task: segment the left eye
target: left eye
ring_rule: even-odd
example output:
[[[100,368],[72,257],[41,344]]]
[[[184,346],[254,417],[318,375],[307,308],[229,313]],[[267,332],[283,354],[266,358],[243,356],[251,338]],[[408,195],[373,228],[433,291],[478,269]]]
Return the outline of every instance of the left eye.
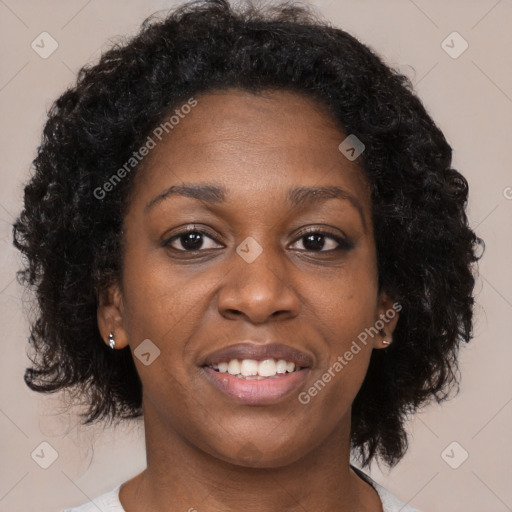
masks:
[[[348,250],[352,248],[352,244],[347,240],[340,237],[324,231],[317,231],[306,232],[301,235],[298,241],[304,241],[303,244],[306,251],[319,252],[325,252],[341,250]],[[331,242],[327,245],[332,247],[325,249],[326,241],[327,240]]]

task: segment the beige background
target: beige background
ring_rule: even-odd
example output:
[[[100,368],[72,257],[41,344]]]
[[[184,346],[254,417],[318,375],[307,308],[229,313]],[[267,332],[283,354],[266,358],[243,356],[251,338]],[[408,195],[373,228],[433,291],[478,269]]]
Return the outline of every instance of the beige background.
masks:
[[[476,290],[478,305],[474,339],[461,355],[461,393],[443,406],[431,405],[409,423],[410,449],[401,463],[391,473],[374,465],[370,475],[397,495],[423,512],[504,512],[512,510],[512,446],[510,440],[512,419],[511,324],[512,310],[512,180],[511,163],[512,79],[510,49],[512,45],[512,4],[510,0],[455,1],[399,0],[316,0],[312,2],[330,21],[354,34],[411,77],[422,100],[454,148],[454,167],[462,171],[470,183],[470,224],[488,244]],[[79,67],[99,55],[118,35],[135,33],[141,21],[153,11],[175,5],[172,1],[0,0],[0,33],[2,53],[0,76],[1,133],[0,210],[0,315],[1,335],[0,458],[0,512],[52,512],[88,501],[134,475],[146,467],[142,424],[134,423],[114,432],[110,429],[77,427],[77,416],[59,414],[58,396],[41,396],[28,390],[23,381],[27,348],[28,322],[21,305],[21,289],[13,279],[19,258],[11,243],[11,224],[21,207],[23,182],[27,179],[45,118],[45,112],[53,100],[71,84]],[[31,49],[31,43],[42,31],[48,31],[60,46],[49,58],[43,59]],[[467,50],[455,60],[444,51],[440,43],[455,30],[470,44]],[[42,441],[50,443],[59,456],[48,469],[41,469],[30,456]],[[450,454],[456,462],[465,449],[470,456],[457,470],[447,465],[441,454],[454,441],[460,444]]]

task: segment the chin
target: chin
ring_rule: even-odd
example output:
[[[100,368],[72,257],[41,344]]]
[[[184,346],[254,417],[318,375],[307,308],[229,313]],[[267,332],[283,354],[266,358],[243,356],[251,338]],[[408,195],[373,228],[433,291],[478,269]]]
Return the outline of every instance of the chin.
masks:
[[[291,450],[283,446],[281,450],[271,447],[264,451],[260,450],[253,442],[247,442],[236,452],[230,456],[226,456],[220,457],[225,461],[237,466],[248,468],[262,469],[277,468],[292,464],[300,459],[304,455],[297,452],[297,445]]]

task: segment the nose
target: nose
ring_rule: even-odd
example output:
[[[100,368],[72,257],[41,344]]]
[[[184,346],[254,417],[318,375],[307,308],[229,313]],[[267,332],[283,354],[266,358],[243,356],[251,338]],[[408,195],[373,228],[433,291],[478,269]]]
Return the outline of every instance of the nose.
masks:
[[[290,278],[292,271],[287,264],[282,254],[277,254],[269,248],[265,248],[254,261],[248,262],[235,251],[231,269],[226,275],[226,281],[220,289],[218,296],[218,310],[225,318],[236,319],[242,317],[255,324],[264,323],[278,318],[287,319],[297,316],[300,310],[300,299],[291,282]]]

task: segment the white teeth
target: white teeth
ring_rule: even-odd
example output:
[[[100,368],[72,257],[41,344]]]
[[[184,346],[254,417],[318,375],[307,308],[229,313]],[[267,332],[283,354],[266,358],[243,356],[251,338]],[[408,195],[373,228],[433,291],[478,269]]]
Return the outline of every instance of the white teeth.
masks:
[[[260,362],[259,365],[258,370],[258,374],[263,377],[267,377],[276,375],[276,362],[272,359],[268,359]]]
[[[228,369],[228,373],[232,375],[236,375],[240,373],[240,364],[238,360],[234,359],[230,361],[229,360]]]
[[[244,359],[246,360],[242,360],[242,362],[240,366],[240,373],[244,376],[253,376],[258,375],[258,368],[259,364],[258,361],[249,359]]]
[[[228,362],[222,362],[210,366],[222,373],[226,373],[243,378],[244,377],[251,377],[260,380],[259,378],[269,377],[273,377],[280,374],[291,373],[297,370],[294,362],[288,362],[285,360],[281,359],[277,361],[274,359],[267,359],[262,361],[258,361],[250,359],[245,359],[240,361],[236,359],[233,359]]]
[[[276,368],[277,373],[282,374],[286,373],[287,369],[287,363],[285,360],[281,359],[277,361]]]

